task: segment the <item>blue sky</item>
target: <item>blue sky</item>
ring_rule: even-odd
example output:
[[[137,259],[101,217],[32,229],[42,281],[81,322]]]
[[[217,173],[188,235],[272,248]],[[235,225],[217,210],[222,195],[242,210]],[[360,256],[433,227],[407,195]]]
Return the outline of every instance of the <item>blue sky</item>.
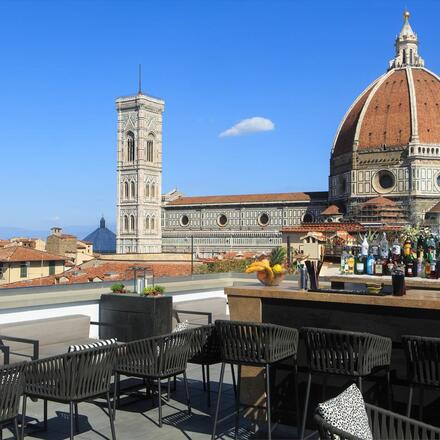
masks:
[[[54,225],[95,225],[103,212],[110,223],[114,222],[116,175],[116,126],[115,97],[136,92],[138,63],[143,65],[143,91],[165,99],[163,159],[163,192],[176,187],[188,195],[326,190],[330,149],[339,122],[351,102],[369,83],[385,71],[394,51],[394,39],[402,24],[402,12],[406,5],[411,12],[411,24],[421,40],[420,52],[431,70],[440,73],[439,29],[440,2],[432,1],[220,1],[129,1],[4,1],[0,2],[0,51],[2,59],[0,74],[2,115],[0,119],[1,143],[1,178],[2,195],[0,225],[44,229]],[[239,136],[218,136],[245,118],[265,117],[275,125],[273,130]]]

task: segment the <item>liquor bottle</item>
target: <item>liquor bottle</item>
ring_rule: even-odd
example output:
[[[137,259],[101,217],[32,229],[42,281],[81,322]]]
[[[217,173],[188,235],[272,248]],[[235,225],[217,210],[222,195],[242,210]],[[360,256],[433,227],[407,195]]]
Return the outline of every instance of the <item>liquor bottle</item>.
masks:
[[[412,254],[411,253],[405,257],[405,262],[404,260],[405,268],[405,276],[408,277],[414,277],[416,271],[414,267],[414,258]]]
[[[430,278],[431,272],[431,254],[428,253],[427,255],[424,263],[425,267],[425,278]]]
[[[379,256],[374,267],[375,271],[374,270],[375,275],[380,276],[384,275],[383,274],[383,261],[381,257]]]
[[[373,257],[372,253],[371,251],[367,258],[366,263],[366,273],[369,275],[374,275],[375,273],[375,266],[376,264],[374,256]]]
[[[389,246],[388,241],[386,237],[386,233],[384,231],[383,234],[382,238],[380,242],[380,255],[383,260],[388,260],[389,254]]]
[[[369,251],[369,245],[367,239],[365,234],[361,245],[361,254],[364,259],[366,259],[368,255]]]
[[[355,260],[351,250],[350,250],[348,255],[347,262],[348,269],[347,273],[351,275],[354,274],[355,262]]]
[[[423,278],[424,276],[425,270],[424,272],[423,258],[419,253],[419,255],[417,259],[417,276]]]
[[[341,255],[340,264],[340,272],[341,274],[345,274],[346,273],[346,269],[347,253],[345,247],[342,251]]]
[[[356,259],[355,273],[358,275],[361,275],[365,273],[365,259],[363,255],[361,254],[359,254]]]
[[[391,251],[393,262],[398,263],[400,263],[401,255],[401,248],[399,240],[396,237],[393,243]]]
[[[411,254],[413,245],[411,240],[408,238],[407,238],[404,243],[403,248],[403,254],[404,258],[409,257]]]
[[[429,254],[430,256],[429,260],[430,262],[430,278],[435,279],[437,278],[437,269],[436,271],[437,262],[435,256],[435,250]]]
[[[372,254],[376,261],[380,254],[380,248],[378,242],[375,240],[374,240],[370,247],[370,250]]]
[[[391,275],[395,266],[395,265],[391,256],[390,256],[388,260],[387,259],[386,270],[386,275]]]

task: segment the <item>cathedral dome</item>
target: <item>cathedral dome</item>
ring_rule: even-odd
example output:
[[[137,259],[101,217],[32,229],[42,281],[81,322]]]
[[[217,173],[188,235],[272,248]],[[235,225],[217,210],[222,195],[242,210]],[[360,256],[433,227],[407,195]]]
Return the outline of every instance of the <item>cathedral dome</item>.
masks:
[[[424,61],[418,54],[418,41],[417,36],[412,30],[408,21],[409,14],[405,13],[404,24],[401,32],[396,40],[396,56],[390,63],[389,70],[367,87],[355,101],[344,117],[337,131],[332,151],[332,156],[337,157],[354,151],[365,152],[369,150],[402,148],[411,145],[413,149],[412,153],[431,154],[439,155],[440,151],[430,146],[440,147],[440,78],[435,74],[424,67]],[[419,146],[421,151],[416,151]]]

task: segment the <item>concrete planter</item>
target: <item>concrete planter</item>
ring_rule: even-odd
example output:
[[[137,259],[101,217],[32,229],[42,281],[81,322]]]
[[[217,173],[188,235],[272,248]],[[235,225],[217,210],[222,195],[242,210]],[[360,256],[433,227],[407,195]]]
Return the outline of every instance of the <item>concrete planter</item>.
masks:
[[[164,334],[171,332],[172,328],[172,296],[142,296],[131,294],[116,294],[110,293],[101,295],[99,311],[100,323],[105,324],[100,326],[99,334],[101,339],[116,338],[122,342],[126,342]]]

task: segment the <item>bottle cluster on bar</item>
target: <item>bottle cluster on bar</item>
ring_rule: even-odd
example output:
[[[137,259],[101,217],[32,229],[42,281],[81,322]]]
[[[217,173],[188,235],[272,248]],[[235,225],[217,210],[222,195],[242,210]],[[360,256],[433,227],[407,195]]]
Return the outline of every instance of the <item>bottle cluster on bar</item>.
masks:
[[[389,241],[385,231],[380,238],[369,243],[365,235],[360,246],[347,247],[342,251],[340,263],[340,270],[341,274],[375,275],[379,276],[396,274],[401,273],[408,277],[419,277],[436,279],[440,278],[440,238],[433,235],[427,236],[421,236],[414,240],[408,238],[403,242],[396,238],[391,242]]]

